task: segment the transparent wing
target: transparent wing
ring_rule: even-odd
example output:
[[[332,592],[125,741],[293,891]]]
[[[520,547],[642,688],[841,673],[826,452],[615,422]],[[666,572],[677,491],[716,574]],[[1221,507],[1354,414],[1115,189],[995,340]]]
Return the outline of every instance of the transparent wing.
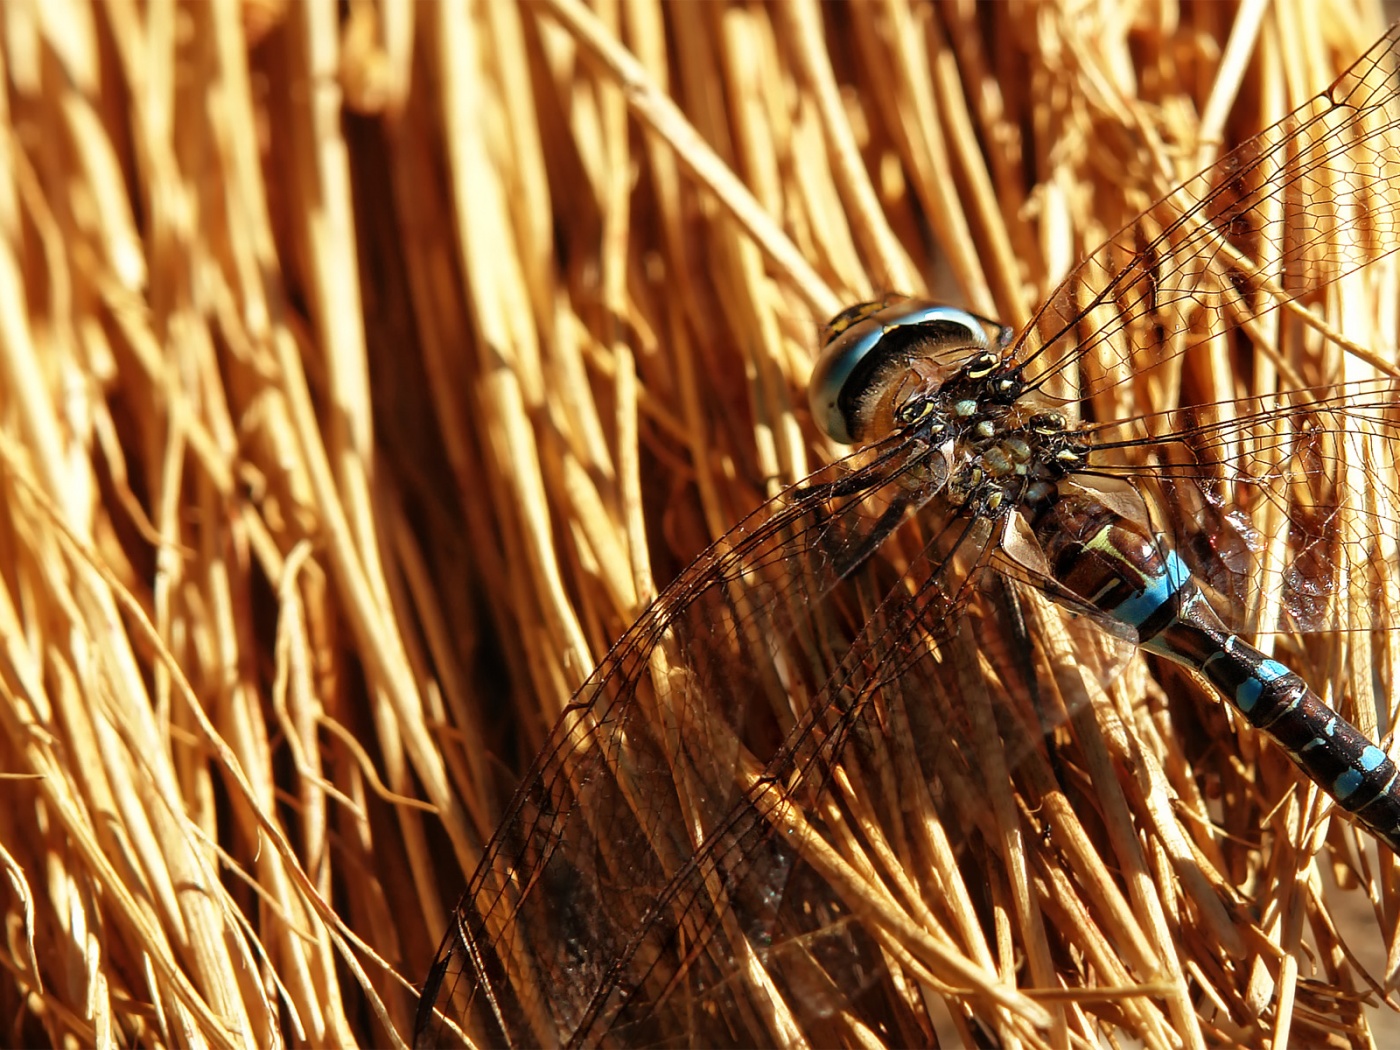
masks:
[[[1123,417],[1123,393],[1178,355],[1247,323],[1257,345],[1277,342],[1275,330],[1258,322],[1268,315],[1305,327],[1364,355],[1307,308],[1321,289],[1396,251],[1400,244],[1400,27],[1399,23],[1328,89],[1274,126],[1245,143],[1153,205],[1075,268],[1017,339],[1013,353],[1033,386],[1069,399],[1092,398],[1116,386],[1114,397],[1098,405],[1101,420]],[[1276,363],[1287,381],[1293,366],[1281,357]]]
[[[943,534],[923,538],[911,513],[939,484],[937,457],[913,468],[908,442],[897,441],[822,473],[763,508],[696,561],[628,632],[582,689],[527,777],[460,905],[424,994],[419,1024],[423,1045],[452,1041],[450,1023],[478,1042],[552,1045],[629,1030],[624,1042],[773,1042],[798,1012],[805,1027],[840,1012],[835,1004],[890,983],[870,936],[794,847],[792,822],[824,811],[816,801],[880,683],[932,658],[955,601],[991,542],[988,527],[954,521]],[[833,951],[858,962],[851,970],[820,959]],[[889,1021],[899,1032],[917,1021],[903,1016]],[[882,554],[844,583],[878,546]],[[789,960],[786,978],[767,963]],[[851,973],[866,974],[853,990]]]

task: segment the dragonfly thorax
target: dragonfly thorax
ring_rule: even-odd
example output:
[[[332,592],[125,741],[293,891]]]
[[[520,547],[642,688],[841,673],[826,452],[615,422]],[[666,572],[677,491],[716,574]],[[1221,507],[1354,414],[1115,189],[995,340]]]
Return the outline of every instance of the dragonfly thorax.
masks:
[[[1084,465],[1088,447],[1080,433],[1069,428],[1067,419],[1058,412],[1039,411],[1022,401],[1006,406],[993,405],[990,410],[965,422],[944,446],[949,465],[946,495],[949,503],[967,513],[997,518],[1016,508],[1032,508],[1055,496],[1057,482]]]

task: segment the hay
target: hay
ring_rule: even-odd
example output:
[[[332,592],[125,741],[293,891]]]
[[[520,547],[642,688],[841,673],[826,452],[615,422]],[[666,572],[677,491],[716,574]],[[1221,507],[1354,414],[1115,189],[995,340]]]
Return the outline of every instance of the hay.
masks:
[[[527,765],[588,673],[664,585],[746,513],[841,450],[814,438],[803,396],[818,321],[875,291],[923,289],[1018,327],[1074,262],[1171,186],[1320,89],[1383,31],[1372,4],[1225,5],[753,6],[623,4],[593,16],[569,0],[531,5],[222,3],[5,6],[6,160],[0,193],[0,706],[8,804],[0,810],[0,860],[8,874],[5,1002],[12,1043],[397,1044],[410,1038],[416,994],[457,897]],[[1202,686],[1172,671],[1066,675],[1094,642],[1030,600],[1037,680],[1063,698],[1072,738],[1069,797],[1031,760],[1044,814],[1003,789],[979,831],[1007,863],[982,891],[996,920],[989,945],[929,933],[946,918],[970,940],[989,933],[945,880],[969,875],[952,842],[931,882],[916,813],[851,788],[806,855],[859,921],[870,925],[907,999],[945,1002],[945,1040],[1089,1041],[1107,1027],[1154,1046],[1365,1039],[1360,999],[1394,971],[1396,865],[1335,819],[1313,855],[1319,804],[1273,750],[1227,724]],[[1311,642],[1290,653],[1315,684],[1363,701],[1374,683],[1341,648]],[[989,628],[985,647],[949,655],[971,700],[1012,667]],[[1346,331],[1363,347],[1393,348],[1394,268],[1368,287],[1378,328]],[[1357,377],[1357,359],[1337,353],[1311,363],[1310,383]],[[1341,938],[1329,907],[1361,897],[1373,903]],[[846,1042],[899,1038],[850,1016],[835,1029]],[[1208,391],[1225,380],[1194,358],[1180,385]],[[1211,747],[1174,735],[1175,718],[1228,738]],[[1056,828],[1052,849],[1017,839],[1044,819]],[[876,784],[896,766],[871,765],[852,782]],[[785,808],[789,836],[816,817]]]

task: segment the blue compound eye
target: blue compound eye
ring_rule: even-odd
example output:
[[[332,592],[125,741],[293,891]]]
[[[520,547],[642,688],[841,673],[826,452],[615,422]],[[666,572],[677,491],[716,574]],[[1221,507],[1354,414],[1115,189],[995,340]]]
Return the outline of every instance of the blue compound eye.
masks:
[[[874,410],[891,383],[901,381],[914,359],[960,353],[964,358],[975,351],[988,349],[988,334],[982,322],[965,311],[919,299],[898,298],[859,304],[840,313],[826,326],[827,342],[809,380],[809,404],[817,425],[833,440],[845,444],[858,444],[882,435],[873,434]]]

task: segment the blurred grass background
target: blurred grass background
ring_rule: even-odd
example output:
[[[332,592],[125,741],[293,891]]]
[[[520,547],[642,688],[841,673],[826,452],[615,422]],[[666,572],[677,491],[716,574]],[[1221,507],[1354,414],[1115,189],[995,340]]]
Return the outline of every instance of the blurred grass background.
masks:
[[[8,1043],[383,1046],[409,1038],[416,994],[455,901],[519,776],[573,691],[617,635],[709,539],[837,450],[815,437],[803,396],[819,320],[872,291],[934,289],[959,304],[1018,326],[1072,263],[1174,183],[1319,90],[1384,31],[1378,3],[1354,2],[871,4],[458,3],[13,0],[0,7],[0,150],[0,756],[9,802],[0,809]],[[1326,918],[1319,871],[1371,903],[1357,939],[1381,945],[1378,981],[1395,973],[1395,868],[1285,854],[1218,875],[1250,955],[1226,967],[1233,985],[1167,1006],[1148,1040],[1247,1044],[1303,1006],[1321,1011],[1366,986]],[[1219,942],[1188,935],[1172,947],[1181,973],[1221,969]],[[1175,916],[1174,874],[1164,860],[1153,884]],[[1349,1038],[1365,1046],[1364,1022],[1348,999]],[[1204,1018],[1195,1033],[1181,1030],[1181,1009]]]

